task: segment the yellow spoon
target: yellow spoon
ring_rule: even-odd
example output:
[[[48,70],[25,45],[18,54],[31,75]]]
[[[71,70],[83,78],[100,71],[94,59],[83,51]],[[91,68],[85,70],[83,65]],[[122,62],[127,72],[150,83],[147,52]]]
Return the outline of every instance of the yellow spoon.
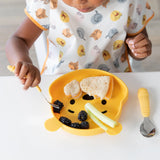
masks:
[[[147,90],[148,89],[142,88],[141,87],[138,91],[138,98],[140,103],[141,111],[142,114],[144,118],[144,120],[141,125],[140,127],[140,131],[142,135],[146,137],[150,137],[154,135],[155,135],[155,127],[152,123],[149,118],[150,114],[150,109],[149,94]]]
[[[42,95],[47,102],[53,107],[57,109],[58,109],[60,108],[56,105],[49,102],[43,93],[41,87],[40,89],[39,85],[36,86],[37,89]],[[9,71],[14,73],[15,69],[15,66],[9,65],[8,64],[7,68]],[[27,77],[28,76],[24,77],[27,78]]]

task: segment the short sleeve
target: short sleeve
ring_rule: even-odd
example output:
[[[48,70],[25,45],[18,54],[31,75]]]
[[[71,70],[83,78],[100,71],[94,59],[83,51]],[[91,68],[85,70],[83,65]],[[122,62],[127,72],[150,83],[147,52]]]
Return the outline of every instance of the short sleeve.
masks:
[[[150,5],[144,0],[130,0],[129,8],[128,19],[127,28],[128,26],[127,31],[128,35],[131,36],[137,35],[139,33],[144,29],[149,21],[154,17],[154,13],[151,9]]]
[[[50,1],[48,0],[26,0],[26,4],[25,13],[29,19],[41,29],[44,30],[48,30],[49,28],[49,18],[50,10],[49,12],[50,8]]]

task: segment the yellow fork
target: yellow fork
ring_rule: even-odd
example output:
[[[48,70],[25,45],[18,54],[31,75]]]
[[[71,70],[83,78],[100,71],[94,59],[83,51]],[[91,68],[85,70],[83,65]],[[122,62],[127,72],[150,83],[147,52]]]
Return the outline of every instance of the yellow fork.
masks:
[[[43,94],[42,90],[39,86],[38,84],[36,87],[37,89],[48,103],[53,107],[57,109],[59,109],[59,107],[55,105],[54,104],[49,102],[45,95]],[[15,69],[15,66],[9,65],[7,67],[9,71],[14,73]],[[27,76],[24,77],[27,78]]]

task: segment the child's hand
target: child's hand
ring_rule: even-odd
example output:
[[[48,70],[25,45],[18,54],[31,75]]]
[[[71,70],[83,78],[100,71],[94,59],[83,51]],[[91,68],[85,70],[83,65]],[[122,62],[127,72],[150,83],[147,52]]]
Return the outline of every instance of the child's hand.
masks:
[[[16,76],[18,76],[21,81],[21,82],[24,86],[24,88],[25,90],[29,88],[29,87],[33,87],[37,86],[40,82],[41,79],[39,70],[32,64],[31,63],[23,62],[18,62],[15,66],[15,70],[14,72]]]
[[[133,38],[128,38],[126,39],[126,43],[127,43],[129,48],[131,51],[131,53],[130,53],[132,57],[138,60],[143,59],[149,56],[150,55],[151,55],[152,46],[151,42],[145,34],[141,33],[139,34]]]

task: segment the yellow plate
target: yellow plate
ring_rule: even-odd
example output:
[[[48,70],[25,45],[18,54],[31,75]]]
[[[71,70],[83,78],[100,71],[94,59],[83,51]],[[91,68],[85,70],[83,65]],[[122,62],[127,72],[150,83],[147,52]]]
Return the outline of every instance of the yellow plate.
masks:
[[[82,70],[73,71],[66,74],[62,76],[57,79],[50,85],[49,89],[49,93],[53,102],[57,100],[61,101],[64,105],[60,113],[54,113],[51,106],[52,114],[53,112],[53,117],[49,119],[45,122],[45,126],[47,130],[51,131],[55,131],[62,127],[62,129],[63,129],[68,132],[76,135],[87,136],[99,134],[104,132],[104,130],[98,126],[88,117],[86,121],[88,121],[90,126],[89,129],[76,129],[65,125],[59,121],[60,116],[64,116],[68,118],[73,122],[80,122],[78,119],[78,114],[81,110],[85,110],[84,107],[87,102],[88,102],[95,106],[99,111],[104,112],[102,111],[107,111],[107,112],[103,114],[105,115],[112,119],[116,121],[118,121],[118,120],[120,116],[123,104],[125,103],[128,97],[128,89],[127,87],[122,80],[115,76],[115,75],[108,72],[96,69],[80,69]],[[104,105],[102,104],[102,100],[98,99],[88,100],[84,100],[82,97],[86,94],[84,93],[79,99],[75,99],[75,103],[70,105],[70,101],[74,98],[68,98],[64,93],[64,86],[68,83],[73,80],[76,80],[80,82],[81,80],[87,77],[93,77],[95,76],[112,76],[114,81],[113,93],[112,96],[110,100],[105,100],[108,102]],[[122,127],[120,123],[118,123],[118,127],[112,128],[108,126],[107,125],[108,129],[106,132],[111,135],[113,135],[117,134],[121,131]],[[75,112],[73,113],[72,113],[68,111],[69,109],[73,111]]]

